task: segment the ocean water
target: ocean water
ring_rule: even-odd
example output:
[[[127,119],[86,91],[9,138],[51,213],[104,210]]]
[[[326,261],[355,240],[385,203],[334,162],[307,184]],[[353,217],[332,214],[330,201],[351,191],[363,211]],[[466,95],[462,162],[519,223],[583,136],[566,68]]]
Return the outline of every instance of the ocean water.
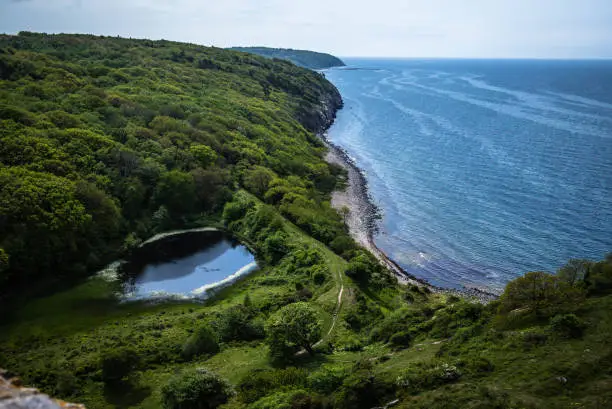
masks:
[[[508,281],[528,271],[554,271],[571,258],[599,259],[612,250],[612,61],[458,60],[382,60],[348,59],[348,68],[327,70],[325,74],[342,93],[346,105],[328,134],[330,140],[347,151],[365,173],[373,199],[383,212],[383,218],[375,242],[408,271],[436,285],[459,288],[463,286],[499,289]]]

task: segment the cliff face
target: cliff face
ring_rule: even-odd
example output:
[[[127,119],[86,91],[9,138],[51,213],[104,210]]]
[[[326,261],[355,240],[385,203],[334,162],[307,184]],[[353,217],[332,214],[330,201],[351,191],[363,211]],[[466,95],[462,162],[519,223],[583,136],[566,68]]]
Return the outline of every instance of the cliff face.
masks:
[[[324,133],[333,123],[336,117],[337,111],[343,107],[343,102],[340,92],[329,82],[330,86],[326,93],[322,95],[318,104],[314,104],[310,107],[304,108],[298,111],[298,119],[303,126],[307,129],[318,134]]]
[[[17,378],[8,378],[7,374],[4,370],[0,369],[0,409],[58,409],[62,408],[81,409],[85,409],[84,405],[69,403],[51,398],[47,395],[40,393],[36,388],[28,388],[21,385],[21,381]]]

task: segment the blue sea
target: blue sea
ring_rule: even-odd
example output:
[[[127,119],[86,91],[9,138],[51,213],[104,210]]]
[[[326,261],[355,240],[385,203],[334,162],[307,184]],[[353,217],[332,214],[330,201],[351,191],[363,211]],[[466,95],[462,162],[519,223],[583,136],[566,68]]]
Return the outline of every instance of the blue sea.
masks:
[[[409,272],[439,286],[459,288],[463,286],[499,289],[508,281],[528,271],[555,271],[570,258],[602,259],[612,248],[612,61],[476,60],[395,60],[347,59],[348,67],[328,70],[325,74],[340,90],[346,104],[327,135],[331,141],[345,150],[365,173],[373,199],[383,213],[376,244]]]

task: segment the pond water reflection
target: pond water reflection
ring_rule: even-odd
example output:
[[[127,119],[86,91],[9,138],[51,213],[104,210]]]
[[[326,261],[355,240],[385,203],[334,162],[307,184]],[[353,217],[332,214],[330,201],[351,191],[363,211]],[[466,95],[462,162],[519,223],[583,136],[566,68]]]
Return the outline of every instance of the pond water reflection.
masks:
[[[168,236],[136,250],[133,256],[119,269],[124,281],[125,295],[127,299],[138,299],[166,297],[188,298],[195,297],[205,298],[210,289],[229,284],[241,276],[249,273],[257,268],[254,255],[244,246],[224,233],[217,231],[197,231]]]

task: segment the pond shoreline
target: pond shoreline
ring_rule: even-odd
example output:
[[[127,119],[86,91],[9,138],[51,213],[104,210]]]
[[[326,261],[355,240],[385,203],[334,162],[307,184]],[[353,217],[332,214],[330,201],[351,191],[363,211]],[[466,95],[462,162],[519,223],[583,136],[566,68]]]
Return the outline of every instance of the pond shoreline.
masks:
[[[221,231],[225,232],[225,230],[214,227],[199,227],[201,228],[196,228],[176,230],[165,232],[159,233],[142,242],[138,247],[140,248],[152,243],[166,238],[184,234],[186,233],[211,232],[221,232]]]
[[[154,235],[135,248],[124,259],[115,261],[99,272],[96,276],[120,284],[121,288],[116,295],[123,302],[141,301],[152,302],[175,301],[204,301],[213,296],[217,291],[229,286],[253,272],[259,269],[255,254],[248,244],[225,229],[216,227],[200,227],[164,232]]]

